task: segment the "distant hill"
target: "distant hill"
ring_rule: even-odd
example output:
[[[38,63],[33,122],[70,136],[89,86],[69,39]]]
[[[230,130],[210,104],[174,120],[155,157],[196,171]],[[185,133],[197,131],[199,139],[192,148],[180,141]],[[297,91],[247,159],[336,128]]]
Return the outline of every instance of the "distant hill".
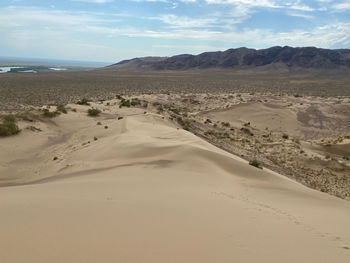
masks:
[[[324,49],[313,47],[299,47],[295,48],[287,46],[283,47],[278,46],[259,50],[245,48],[229,49],[225,51],[207,52],[197,55],[183,54],[170,57],[148,57],[125,60],[107,67],[104,69],[116,70],[120,69],[135,70],[143,69],[152,70],[178,70],[201,69],[219,68],[224,69],[257,69],[259,68],[274,69],[282,68],[287,69],[301,68],[318,69],[327,69],[350,68],[350,49]]]

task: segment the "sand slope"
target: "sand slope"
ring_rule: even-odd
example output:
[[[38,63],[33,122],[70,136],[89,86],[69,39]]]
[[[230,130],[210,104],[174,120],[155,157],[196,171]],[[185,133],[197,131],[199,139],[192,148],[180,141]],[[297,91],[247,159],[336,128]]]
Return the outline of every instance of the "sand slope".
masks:
[[[33,137],[26,150],[1,155],[1,176],[2,182],[37,182],[33,184],[0,188],[0,261],[5,263],[20,262],[153,262],[345,262],[350,262],[350,203],[307,188],[275,173],[254,168],[238,158],[219,149],[183,130],[178,129],[158,116],[135,111],[118,121],[107,116],[99,118],[109,125],[109,129],[96,128],[96,120],[73,113],[60,117],[37,137],[24,131],[16,142]],[[8,150],[15,137],[1,141],[2,151]],[[15,166],[11,160],[17,154],[27,156],[27,160],[19,158]],[[90,140],[94,136],[99,136],[98,140],[82,145],[84,141]],[[52,161],[53,153],[60,158],[56,163]],[[37,163],[29,162],[30,158],[37,158]],[[11,181],[12,171],[17,180]],[[28,177],[22,177],[27,170]],[[42,151],[33,153],[33,149]]]

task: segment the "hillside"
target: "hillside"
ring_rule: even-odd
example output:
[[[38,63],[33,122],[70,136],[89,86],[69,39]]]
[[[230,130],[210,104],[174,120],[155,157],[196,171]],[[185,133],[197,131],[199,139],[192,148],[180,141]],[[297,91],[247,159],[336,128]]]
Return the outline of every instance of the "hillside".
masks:
[[[275,70],[280,68],[285,69],[298,69],[302,68],[313,69],[329,69],[350,68],[350,49],[324,49],[313,47],[299,47],[295,48],[287,46],[283,47],[277,46],[272,48],[258,50],[245,48],[229,49],[225,51],[207,52],[197,55],[183,54],[170,57],[154,57],[136,58],[122,61],[107,67],[104,69],[115,70],[123,69],[134,70],[138,69],[159,70],[175,70],[204,69],[216,68],[223,69],[245,69],[266,68]]]

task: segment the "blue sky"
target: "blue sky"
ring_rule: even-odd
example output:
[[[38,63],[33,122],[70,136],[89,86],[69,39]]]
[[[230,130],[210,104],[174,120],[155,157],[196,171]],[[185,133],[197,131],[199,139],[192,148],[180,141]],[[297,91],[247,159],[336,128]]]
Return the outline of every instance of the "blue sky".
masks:
[[[31,57],[113,62],[129,58],[145,56],[169,56],[184,53],[196,54],[207,51],[223,50],[244,46],[252,48],[266,48],[272,46],[315,46],[325,48],[350,48],[350,0],[199,0],[44,0],[0,0],[0,56]]]

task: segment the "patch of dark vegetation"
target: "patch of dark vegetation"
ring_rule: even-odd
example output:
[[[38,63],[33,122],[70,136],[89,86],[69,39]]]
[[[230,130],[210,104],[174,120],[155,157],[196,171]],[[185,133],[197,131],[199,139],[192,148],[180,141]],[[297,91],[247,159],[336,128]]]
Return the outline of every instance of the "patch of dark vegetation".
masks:
[[[224,127],[230,127],[230,123],[228,122],[221,122],[221,125]]]
[[[20,130],[16,122],[17,122],[16,117],[12,115],[6,115],[2,117],[2,123],[0,123],[0,136],[8,136],[17,134],[21,131]]]
[[[98,116],[101,112],[99,109],[95,108],[90,108],[92,109],[88,109],[88,116],[92,116],[93,117]]]
[[[120,108],[124,107],[128,107],[128,109],[131,105],[131,104],[130,100],[128,100],[122,99],[119,105]]]
[[[43,112],[43,116],[49,118],[53,118],[59,116],[61,113],[58,111],[51,111],[48,109],[44,109]]]
[[[179,117],[175,117],[178,123],[179,124],[181,125],[183,129],[189,131],[191,126],[190,122],[186,120],[185,120],[178,116]]]
[[[67,114],[67,110],[63,104],[58,105],[56,106],[56,110],[65,114]]]
[[[254,159],[253,161],[252,159],[249,163],[249,165],[253,166],[260,169],[263,169],[261,163],[258,161]]]
[[[121,116],[117,118],[119,119],[117,120],[120,120],[124,118]]]
[[[210,131],[205,131],[204,134],[205,136],[209,136],[214,137],[217,139],[229,139],[230,137],[228,133],[226,132],[218,132],[214,130],[208,130]]]
[[[290,137],[286,134],[283,134],[282,137],[284,139],[288,139]]]
[[[240,130],[245,133],[251,136],[254,136],[254,133],[251,132],[250,129],[244,127],[243,126]]]
[[[75,104],[82,105],[90,105],[90,104],[86,98],[84,98],[82,99]]]

